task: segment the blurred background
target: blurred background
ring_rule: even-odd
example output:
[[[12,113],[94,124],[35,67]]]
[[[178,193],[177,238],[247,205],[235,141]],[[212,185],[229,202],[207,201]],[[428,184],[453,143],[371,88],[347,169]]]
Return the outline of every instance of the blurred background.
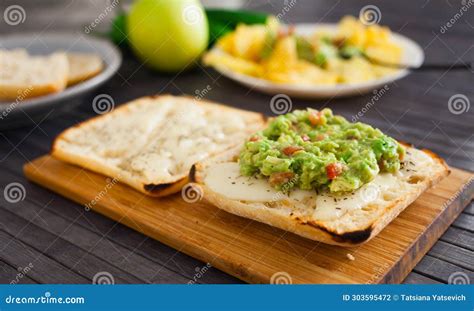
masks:
[[[226,1],[209,0],[201,2],[206,6],[247,9],[279,15],[284,23],[336,23],[345,15],[358,16],[362,7],[372,4],[380,8],[381,14],[380,24],[389,26],[392,31],[406,36],[415,41],[423,48],[427,63],[471,62],[474,58],[474,9],[465,0],[435,1],[426,0],[414,1],[313,1],[309,0],[261,1],[230,0]],[[449,124],[473,124],[472,112],[456,115],[448,112],[447,103],[450,97],[456,94],[463,94],[472,99],[472,72],[451,70],[417,72],[391,85],[391,91],[385,96],[377,109],[370,109],[361,120],[370,122],[400,139],[421,143],[425,146],[443,154],[445,143],[456,149],[464,144],[473,132],[472,126],[459,130]],[[225,78],[208,68],[198,67],[193,70],[180,73],[179,77],[149,70],[133,56],[127,48],[123,49],[123,63],[117,75],[100,89],[99,93],[113,94],[116,102],[121,103],[140,96],[156,93],[195,94],[210,86],[214,90],[206,94],[207,98],[271,114],[268,104],[270,97],[239,85]],[[28,32],[46,33],[61,31],[68,31],[84,36],[84,29],[99,19],[93,30],[94,35],[102,36],[110,30],[112,21],[121,8],[128,8],[132,1],[122,1],[118,3],[108,0],[67,0],[63,1],[3,0],[0,5],[0,11],[4,12],[7,7],[20,4],[25,13],[22,21],[13,25],[6,24],[4,19],[0,19],[0,35],[7,35]],[[309,106],[321,107],[327,105],[349,118],[360,110],[370,99],[370,95],[348,98],[310,101],[298,100],[294,101],[294,108]],[[462,154],[457,165],[474,171],[474,164]],[[463,6],[468,7],[465,13],[447,29],[445,25],[457,15]],[[430,132],[434,135],[440,130],[433,125],[438,123],[443,132],[437,138],[425,139],[426,134]],[[82,110],[90,111],[91,96],[83,100]],[[449,153],[444,156],[455,158],[459,155]],[[471,157],[474,151],[468,149],[468,153]],[[409,132],[403,128],[412,128]]]

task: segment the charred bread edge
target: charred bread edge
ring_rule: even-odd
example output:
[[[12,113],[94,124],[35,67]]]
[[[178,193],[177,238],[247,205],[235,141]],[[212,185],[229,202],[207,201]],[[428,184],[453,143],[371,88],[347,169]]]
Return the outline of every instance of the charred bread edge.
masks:
[[[431,151],[426,149],[420,149],[437,162],[445,168],[430,179],[422,180],[423,186],[412,193],[398,199],[385,209],[382,216],[365,228],[358,230],[341,233],[336,232],[319,223],[312,221],[304,221],[297,217],[288,216],[287,222],[288,228],[291,224],[295,229],[289,231],[313,240],[320,241],[329,244],[344,246],[355,246],[360,245],[368,241],[378,234],[382,229],[394,219],[409,205],[414,201],[426,190],[438,182],[444,177],[450,174],[450,171],[443,159]],[[206,191],[206,186],[202,184],[202,179],[199,173],[203,167],[201,163],[197,163],[190,169],[189,181],[199,184],[204,187],[204,199],[214,205],[219,199],[214,196],[210,190]],[[270,218],[276,218],[264,223],[269,225],[278,227],[285,230],[283,220],[269,214]],[[236,208],[219,206],[218,207],[232,213],[230,210],[239,209],[238,205]],[[256,217],[251,217],[250,213],[244,212],[237,215],[254,219]],[[241,209],[247,206],[240,201],[231,200],[233,203],[242,204]],[[404,142],[400,142],[403,146],[411,147],[413,146]],[[274,223],[279,221],[280,225]]]

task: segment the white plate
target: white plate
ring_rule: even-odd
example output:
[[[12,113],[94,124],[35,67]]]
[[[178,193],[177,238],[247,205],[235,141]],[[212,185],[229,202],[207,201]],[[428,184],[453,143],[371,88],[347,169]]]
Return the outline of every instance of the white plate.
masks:
[[[410,72],[407,70],[401,70],[397,71],[392,74],[373,80],[364,82],[347,84],[327,85],[300,85],[277,83],[231,71],[221,67],[214,68],[223,75],[244,85],[268,94],[285,94],[294,97],[312,99],[341,97],[364,94],[406,76]],[[424,54],[422,49],[417,43],[406,37],[392,32],[392,41],[402,47],[403,51],[401,63],[405,65],[415,66],[420,66],[424,60]],[[295,27],[296,34],[306,36],[313,34],[316,31],[323,30],[328,33],[336,33],[337,29],[337,24],[296,24]],[[223,52],[214,46],[216,52]]]
[[[0,37],[0,48],[5,49],[25,48],[31,55],[42,55],[51,53],[60,50],[72,52],[84,52],[95,53],[101,56],[104,63],[104,68],[102,72],[92,78],[67,88],[61,92],[23,100],[19,103],[13,102],[0,102],[0,128],[13,127],[24,124],[31,124],[31,119],[39,119],[44,115],[57,112],[67,106],[80,103],[80,99],[88,93],[98,87],[112,77],[117,71],[121,64],[122,58],[120,51],[112,44],[106,40],[82,34],[68,33],[25,33],[21,34],[14,34]]]

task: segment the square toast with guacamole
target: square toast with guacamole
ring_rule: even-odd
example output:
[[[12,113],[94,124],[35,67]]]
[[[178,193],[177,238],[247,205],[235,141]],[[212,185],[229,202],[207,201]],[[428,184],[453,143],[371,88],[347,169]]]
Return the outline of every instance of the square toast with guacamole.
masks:
[[[279,116],[269,121],[266,128],[249,136],[244,144],[219,156],[211,162],[203,161],[194,165],[190,173],[190,179],[200,187],[207,201],[228,212],[265,223],[316,241],[343,246],[354,246],[368,241],[376,235],[424,191],[450,173],[443,160],[428,150],[420,150],[399,142],[367,124],[349,122],[341,116],[333,115],[330,109],[316,110],[306,109]]]
[[[264,125],[264,116],[258,113],[249,112],[194,98],[164,95],[139,98],[119,107],[110,112],[85,121],[62,132],[54,141],[51,152],[53,156],[66,162],[74,164],[116,179],[146,194],[154,196],[163,196],[179,191],[188,181],[188,174],[192,164],[220,153],[240,143],[250,134]]]

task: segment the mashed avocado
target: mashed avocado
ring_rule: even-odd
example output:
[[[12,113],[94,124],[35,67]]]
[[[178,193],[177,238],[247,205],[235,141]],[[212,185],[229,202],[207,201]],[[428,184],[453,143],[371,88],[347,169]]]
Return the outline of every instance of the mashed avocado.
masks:
[[[369,125],[361,123],[351,123],[341,116],[334,116],[330,108],[319,111],[307,108],[307,110],[296,110],[291,113],[279,116],[271,121],[266,129],[255,134],[249,138],[240,154],[240,172],[246,176],[257,176],[268,179],[271,185],[280,190],[289,191],[295,187],[306,190],[328,188],[330,192],[347,192],[352,191],[371,181],[380,172],[396,172],[400,167],[400,161],[404,155],[404,149],[395,140]]]

